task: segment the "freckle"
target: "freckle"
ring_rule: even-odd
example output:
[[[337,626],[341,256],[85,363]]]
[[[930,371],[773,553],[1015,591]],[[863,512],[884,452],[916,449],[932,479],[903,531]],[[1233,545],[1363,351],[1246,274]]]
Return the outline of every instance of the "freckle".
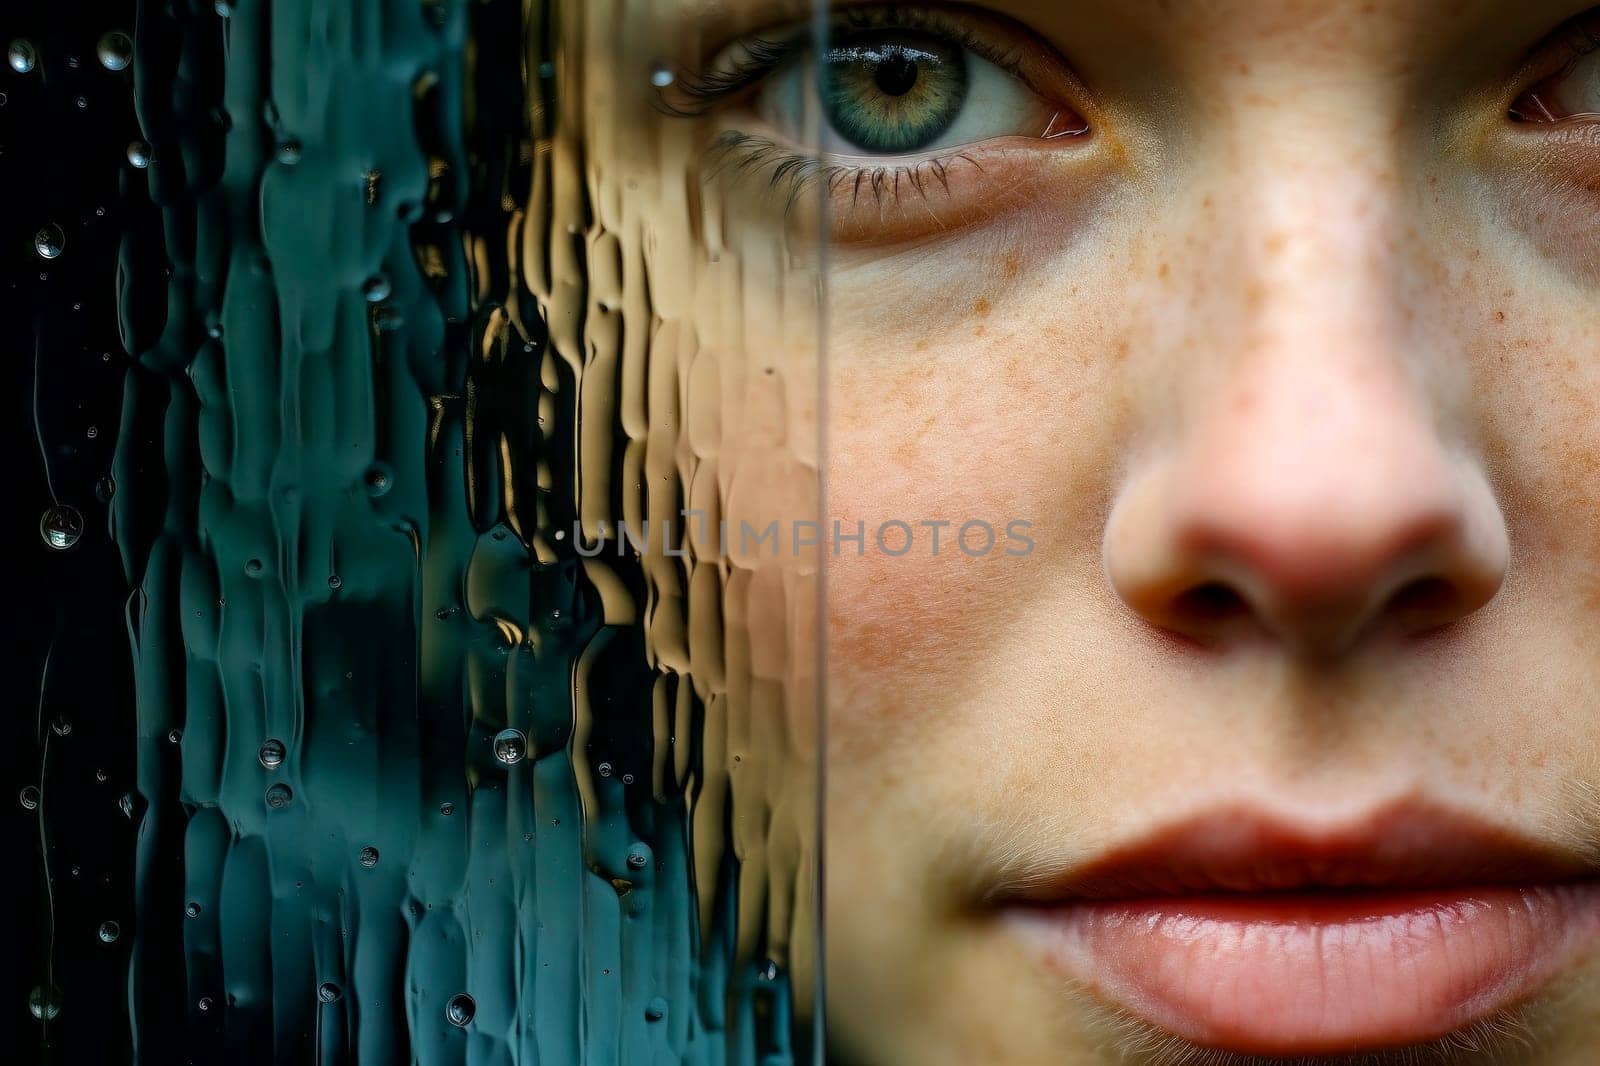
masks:
[[[1020,270],[1020,262],[1016,256],[1008,256],[1002,266],[1001,276],[1005,279],[1011,279],[1016,277]]]
[[[1238,73],[1242,76],[1248,77],[1252,73],[1249,65],[1245,63],[1241,63],[1238,67]]]
[[[1166,262],[1161,262],[1158,273],[1160,278],[1165,279],[1170,275],[1170,265]]]
[[[914,351],[921,352],[926,351],[929,347],[929,341],[925,338],[918,341],[914,347]]]
[[[985,298],[979,298],[974,305],[974,313],[981,317],[986,316],[990,313],[991,307],[989,301]]]
[[[1504,323],[1507,317],[1505,312],[1503,310],[1495,312],[1495,318],[1497,322]]]
[[[1276,233],[1269,237],[1266,243],[1266,249],[1269,254],[1275,256],[1281,255],[1288,245],[1289,241],[1288,236],[1282,233]]]
[[[1119,362],[1125,361],[1129,354],[1130,350],[1129,342],[1125,339],[1120,339],[1115,346],[1113,353],[1113,357],[1114,361]]]
[[[974,337],[980,338],[986,335],[986,327],[980,325],[974,332]]]

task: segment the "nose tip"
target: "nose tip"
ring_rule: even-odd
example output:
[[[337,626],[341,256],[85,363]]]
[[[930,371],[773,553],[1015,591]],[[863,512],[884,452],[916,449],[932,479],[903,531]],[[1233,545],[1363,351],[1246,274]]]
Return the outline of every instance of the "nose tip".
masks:
[[[1412,635],[1442,628],[1477,611],[1493,599],[1504,580],[1510,549],[1493,495],[1469,467],[1443,462],[1390,466],[1365,477],[1319,478],[1312,471],[1301,477],[1273,463],[1244,464],[1242,469],[1214,468],[1202,476],[1172,468],[1123,495],[1107,533],[1107,570],[1120,597],[1151,624],[1209,645],[1262,633],[1300,654],[1312,657],[1339,656],[1380,626]]]

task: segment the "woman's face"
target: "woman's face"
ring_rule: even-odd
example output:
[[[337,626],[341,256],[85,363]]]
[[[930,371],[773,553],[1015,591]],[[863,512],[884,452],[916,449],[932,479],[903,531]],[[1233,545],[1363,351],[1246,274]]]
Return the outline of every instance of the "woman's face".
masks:
[[[835,230],[828,275],[826,510],[851,535],[866,521],[865,551],[848,539],[829,561],[827,926],[829,1027],[846,1059],[870,1064],[1212,1062],[1369,1052],[1428,1046],[1470,1062],[1592,1063],[1600,1038],[1599,896],[1600,763],[1600,117],[1599,18],[1583,15],[1588,0],[1115,0],[994,3],[900,11],[852,4],[828,113],[850,158],[823,186]],[[958,149],[868,153],[962,93],[947,50],[966,55],[968,108]],[[1001,533],[990,553],[955,549],[959,526],[979,519]],[[886,521],[914,526],[913,548],[892,556],[873,537]]]

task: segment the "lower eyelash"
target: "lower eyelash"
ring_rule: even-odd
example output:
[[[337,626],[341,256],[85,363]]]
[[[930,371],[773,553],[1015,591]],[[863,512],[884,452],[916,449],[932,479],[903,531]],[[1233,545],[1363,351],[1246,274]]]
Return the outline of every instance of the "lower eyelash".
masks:
[[[952,165],[964,162],[982,170],[982,166],[966,152],[924,160],[908,165],[861,166],[832,163],[823,157],[802,155],[772,140],[739,131],[728,131],[718,137],[707,154],[712,163],[710,178],[729,172],[742,176],[766,171],[770,190],[785,192],[786,212],[791,211],[802,197],[821,183],[830,197],[850,189],[853,208],[867,195],[880,207],[886,202],[898,203],[903,195],[914,193],[924,199],[939,188],[949,195],[948,173]]]

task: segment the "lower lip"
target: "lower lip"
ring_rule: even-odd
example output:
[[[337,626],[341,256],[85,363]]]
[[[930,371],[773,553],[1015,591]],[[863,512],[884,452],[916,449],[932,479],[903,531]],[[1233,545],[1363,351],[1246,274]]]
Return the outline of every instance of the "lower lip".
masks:
[[[1200,1047],[1260,1055],[1315,1055],[1395,1049],[1435,1040],[1522,1003],[1575,964],[1600,941],[1600,886],[1565,886],[1290,896],[1179,897],[1109,903],[1090,902],[1016,911],[1029,939],[1042,946],[1055,964],[1140,1018]]]

